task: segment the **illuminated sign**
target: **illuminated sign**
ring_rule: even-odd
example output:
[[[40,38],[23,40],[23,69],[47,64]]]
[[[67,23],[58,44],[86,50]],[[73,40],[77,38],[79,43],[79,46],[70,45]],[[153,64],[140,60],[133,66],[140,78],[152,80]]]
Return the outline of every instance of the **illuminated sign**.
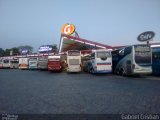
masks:
[[[146,31],[148,32],[144,32],[140,34],[137,38],[137,40],[142,42],[151,40],[155,35],[155,33],[151,31]]]
[[[150,51],[150,47],[149,46],[137,45],[139,46],[135,46],[135,51],[138,52],[149,52]]]
[[[21,54],[27,54],[29,51],[30,50],[24,49],[21,51]]]
[[[68,35],[70,35],[74,33],[75,31],[75,26],[72,24],[64,24],[61,30],[61,33]]]
[[[43,45],[39,47],[38,51],[41,52],[47,52],[52,51],[52,49],[51,45]]]

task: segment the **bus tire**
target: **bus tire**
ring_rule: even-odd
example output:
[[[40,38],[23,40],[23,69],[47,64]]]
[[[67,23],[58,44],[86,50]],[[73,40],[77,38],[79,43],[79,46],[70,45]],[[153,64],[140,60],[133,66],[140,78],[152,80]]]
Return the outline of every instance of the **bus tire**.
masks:
[[[123,76],[124,71],[123,73],[124,70],[121,68],[119,71],[119,75]]]
[[[91,72],[93,75],[94,73],[94,69],[92,67]]]

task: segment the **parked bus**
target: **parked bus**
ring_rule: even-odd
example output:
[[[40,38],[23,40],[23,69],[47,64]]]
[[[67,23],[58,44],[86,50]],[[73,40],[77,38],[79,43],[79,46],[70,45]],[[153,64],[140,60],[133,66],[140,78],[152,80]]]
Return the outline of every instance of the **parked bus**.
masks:
[[[38,69],[43,70],[47,70],[48,60],[47,56],[40,56],[38,59]]]
[[[92,50],[92,53],[84,57],[82,57],[83,61],[83,70],[87,72],[94,73],[112,73],[112,59],[111,50],[101,49],[97,50]]]
[[[3,62],[1,58],[0,61],[0,69],[3,68]]]
[[[67,62],[66,60],[67,64],[67,71],[70,72],[80,72],[81,70],[81,51],[77,50],[70,50],[68,51],[67,52]]]
[[[113,73],[122,75],[126,75],[143,74],[151,74],[152,72],[152,64],[151,66],[152,60],[152,56],[151,47],[148,45],[133,45],[131,46],[126,47],[113,51],[112,50],[112,55]]]
[[[152,71],[153,75],[160,75],[160,45],[158,46],[153,45],[152,47],[151,45],[152,49]]]
[[[29,65],[28,61],[28,58],[26,57],[22,57],[24,58],[19,58],[19,69],[28,69],[28,63]]]
[[[36,57],[32,57],[30,58],[29,59],[29,69],[37,69],[38,67],[38,58]]]
[[[3,68],[10,68],[10,59],[3,59],[2,62]]]
[[[61,60],[60,59],[60,55],[49,55],[48,58],[48,70],[51,71],[61,71],[62,69]]]
[[[10,68],[18,68],[19,66],[19,60],[17,59],[11,59],[10,64]]]

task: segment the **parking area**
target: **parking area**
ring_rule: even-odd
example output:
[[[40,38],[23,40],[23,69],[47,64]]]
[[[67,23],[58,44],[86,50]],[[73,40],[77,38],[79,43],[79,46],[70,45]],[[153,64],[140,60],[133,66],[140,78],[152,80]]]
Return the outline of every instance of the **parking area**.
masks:
[[[110,74],[108,75],[93,75],[86,73],[65,73],[67,72],[56,73],[45,71],[32,70],[6,69],[0,69],[0,113],[14,113],[18,114],[25,113],[36,113],[40,114],[45,113],[47,114],[52,113],[67,113],[65,114],[80,113],[92,114],[94,113],[101,114],[108,113],[106,114],[112,113],[116,114],[117,113],[121,114],[124,113],[160,113],[160,77],[147,76],[135,77],[124,77]]]

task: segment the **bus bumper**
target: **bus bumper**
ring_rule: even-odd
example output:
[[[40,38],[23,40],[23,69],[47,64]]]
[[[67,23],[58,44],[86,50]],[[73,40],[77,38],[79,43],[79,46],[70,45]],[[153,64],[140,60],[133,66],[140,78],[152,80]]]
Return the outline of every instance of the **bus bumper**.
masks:
[[[51,71],[61,71],[61,67],[57,66],[59,67],[52,66],[48,66],[48,70]]]
[[[108,74],[112,73],[112,70],[95,70],[94,73],[101,74]]]

